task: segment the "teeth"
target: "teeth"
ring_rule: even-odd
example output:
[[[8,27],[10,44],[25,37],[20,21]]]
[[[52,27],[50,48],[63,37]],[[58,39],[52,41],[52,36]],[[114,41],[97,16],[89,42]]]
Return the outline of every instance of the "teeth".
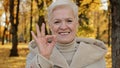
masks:
[[[59,33],[62,34],[69,34],[67,33]]]
[[[58,34],[69,34],[71,32],[61,32]]]

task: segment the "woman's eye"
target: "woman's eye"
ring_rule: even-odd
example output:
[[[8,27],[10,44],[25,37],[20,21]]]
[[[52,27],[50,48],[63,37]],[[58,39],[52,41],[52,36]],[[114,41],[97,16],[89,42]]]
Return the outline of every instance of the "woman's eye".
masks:
[[[68,20],[68,22],[72,22],[72,20]]]
[[[54,24],[59,24],[60,22],[59,21],[55,21]]]

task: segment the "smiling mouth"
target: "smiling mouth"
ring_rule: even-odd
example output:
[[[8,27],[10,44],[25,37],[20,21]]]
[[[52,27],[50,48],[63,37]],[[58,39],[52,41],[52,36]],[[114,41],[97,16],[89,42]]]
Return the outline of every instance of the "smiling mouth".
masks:
[[[71,33],[69,32],[59,32],[58,34],[63,35],[67,35]]]

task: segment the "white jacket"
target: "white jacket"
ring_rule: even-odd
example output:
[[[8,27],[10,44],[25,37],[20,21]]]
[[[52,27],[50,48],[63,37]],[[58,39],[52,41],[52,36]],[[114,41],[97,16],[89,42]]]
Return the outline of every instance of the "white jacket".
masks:
[[[74,56],[73,57],[72,61],[70,65],[68,65],[65,59],[62,54],[58,51],[56,47],[54,47],[53,52],[50,58],[50,60],[47,59],[42,56],[38,53],[38,49],[37,46],[34,41],[30,42],[29,48],[30,50],[30,52],[27,57],[26,68],[106,68],[106,66],[105,62],[104,57],[107,51],[107,50],[103,42],[101,42],[101,41],[88,38],[76,38],[76,40],[78,47],[77,51],[76,51]]]

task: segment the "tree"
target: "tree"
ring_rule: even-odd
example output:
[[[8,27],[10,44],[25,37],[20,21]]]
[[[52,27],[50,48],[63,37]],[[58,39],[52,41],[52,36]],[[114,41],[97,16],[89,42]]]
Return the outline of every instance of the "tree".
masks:
[[[32,17],[33,13],[32,15],[33,9],[33,0],[31,0],[31,12],[30,23],[30,42],[32,39],[32,34],[31,36],[32,27],[33,15]]]
[[[17,7],[16,11],[17,9],[16,14],[16,22],[14,22],[15,17],[14,19],[15,15],[14,17],[14,6],[15,0],[9,0],[10,2],[10,10],[9,8],[10,12],[10,19],[12,30],[11,28],[12,40],[12,47],[11,51],[10,56],[18,56],[18,52],[17,48],[18,42],[18,35],[17,34],[19,21],[19,8],[20,0],[17,0]]]
[[[46,4],[46,0],[41,0],[41,2],[38,0],[34,0],[36,1],[39,12],[39,17],[38,24],[41,28],[43,22],[44,23],[46,24],[44,16],[45,16],[45,8],[47,7]],[[45,27],[45,34],[47,35],[48,34],[47,29],[47,27]],[[41,14],[41,12],[42,12],[42,13]]]
[[[119,10],[120,4],[120,0],[110,0],[111,5],[112,7],[111,6],[112,20],[112,68],[120,68],[120,8]]]

